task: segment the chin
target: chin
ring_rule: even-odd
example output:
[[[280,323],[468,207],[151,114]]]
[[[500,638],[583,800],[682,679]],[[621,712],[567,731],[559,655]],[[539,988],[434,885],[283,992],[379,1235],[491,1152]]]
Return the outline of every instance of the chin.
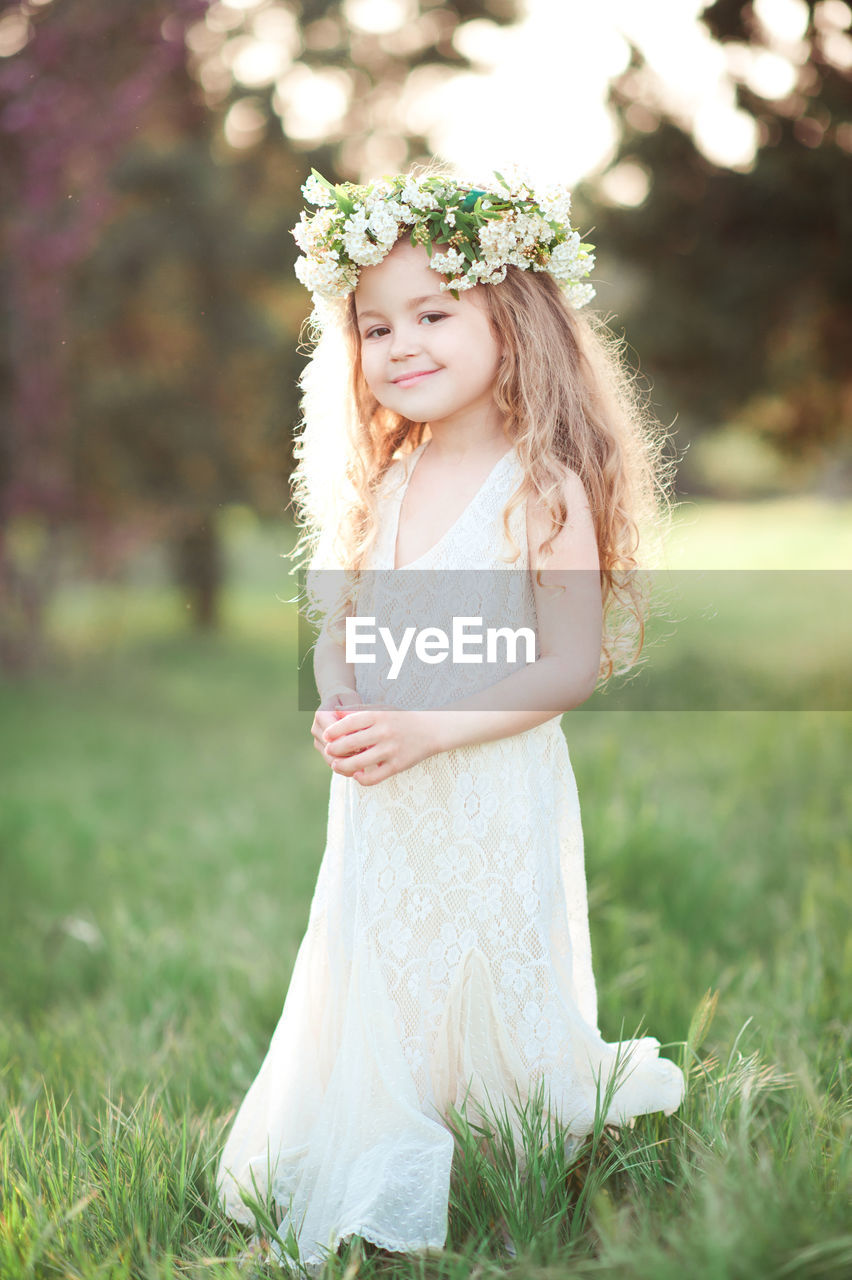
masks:
[[[416,397],[403,392],[381,400],[383,406],[413,421],[427,421],[433,418],[437,419],[446,416],[446,412],[441,406],[437,406],[426,397]]]

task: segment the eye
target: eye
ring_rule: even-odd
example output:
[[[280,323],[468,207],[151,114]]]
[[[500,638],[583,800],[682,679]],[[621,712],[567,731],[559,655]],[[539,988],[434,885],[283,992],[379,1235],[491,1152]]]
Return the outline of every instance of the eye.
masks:
[[[365,332],[365,338],[370,338],[374,336],[381,330],[388,328],[385,326],[375,326],[375,327]]]
[[[427,313],[420,319],[435,319],[440,320],[446,318],[444,313],[436,313]]]

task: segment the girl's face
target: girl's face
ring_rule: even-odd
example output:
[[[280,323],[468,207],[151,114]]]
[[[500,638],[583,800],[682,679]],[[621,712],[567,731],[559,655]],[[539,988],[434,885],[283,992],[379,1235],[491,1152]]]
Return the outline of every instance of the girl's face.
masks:
[[[430,267],[426,249],[403,238],[379,264],[361,268],[355,298],[364,378],[379,404],[413,421],[459,423],[494,415],[493,387],[503,349],[494,335],[479,295],[480,287],[459,293],[458,301],[438,287],[446,278]]]

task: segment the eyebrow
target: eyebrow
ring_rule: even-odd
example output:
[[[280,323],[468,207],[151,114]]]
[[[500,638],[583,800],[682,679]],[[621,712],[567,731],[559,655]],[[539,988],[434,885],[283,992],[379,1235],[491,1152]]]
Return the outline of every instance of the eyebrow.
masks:
[[[425,295],[411,299],[408,304],[409,308],[413,309],[425,303],[438,300],[443,303],[446,301],[446,294],[434,294]],[[365,310],[358,313],[358,321],[368,316],[381,316],[382,313],[374,310]]]

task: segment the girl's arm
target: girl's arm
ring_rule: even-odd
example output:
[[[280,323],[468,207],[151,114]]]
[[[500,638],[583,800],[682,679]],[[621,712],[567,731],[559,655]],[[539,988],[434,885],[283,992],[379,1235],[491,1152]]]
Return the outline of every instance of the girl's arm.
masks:
[[[329,766],[333,763],[326,750],[325,731],[335,720],[338,708],[360,705],[362,701],[355,688],[354,665],[346,662],[344,644],[328,632],[326,618],[314,648],[314,674],[320,698],[320,706],[315,712],[311,730],[314,746]]]
[[[598,681],[602,635],[602,610],[599,558],[594,525],[585,489],[578,474],[570,472],[562,489],[569,520],[553,539],[553,553],[542,573],[543,587],[531,568],[541,658],[486,689],[428,712],[436,752],[493,740],[526,731],[583,703],[593,692]],[[531,566],[551,522],[546,511],[527,503],[527,531]]]
[[[314,673],[321,704],[325,706],[338,692],[356,692],[355,665],[346,661],[344,641],[331,634],[324,623],[314,649]]]

